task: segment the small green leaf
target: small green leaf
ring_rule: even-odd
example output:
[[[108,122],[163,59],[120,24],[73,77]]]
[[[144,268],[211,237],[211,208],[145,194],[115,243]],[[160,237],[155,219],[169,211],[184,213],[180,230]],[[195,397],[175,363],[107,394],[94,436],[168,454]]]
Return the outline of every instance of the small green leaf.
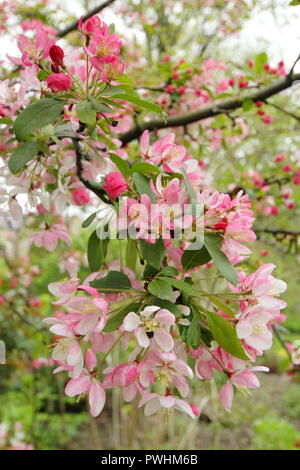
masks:
[[[163,241],[160,237],[154,244],[149,243],[145,240],[141,239],[140,243],[141,247],[141,253],[142,257],[147,263],[149,265],[153,267],[158,270],[160,270],[162,262],[166,252],[166,249]]]
[[[161,115],[163,114],[161,107],[153,103],[149,102],[131,94],[125,93],[121,93],[119,94],[115,94],[114,97],[115,98],[130,102],[136,105],[141,108],[144,108]]]
[[[153,295],[161,299],[165,299],[168,300],[172,294],[173,291],[171,285],[163,279],[159,278],[156,278],[148,284],[148,291]]]
[[[95,124],[96,120],[96,110],[94,109],[92,104],[88,101],[83,101],[76,103],[76,110],[79,121],[86,124],[91,125]]]
[[[289,6],[295,6],[300,5],[300,0],[292,0],[289,4]]]
[[[223,239],[220,235],[211,233],[206,233],[204,239],[204,243],[207,250],[211,256],[217,267],[219,271],[224,277],[227,280],[233,285],[237,285],[238,281],[238,275],[236,270],[233,266],[229,261],[225,254],[221,250],[221,248],[223,243]]]
[[[16,137],[18,141],[25,140],[23,139],[34,131],[43,127],[57,120],[63,109],[65,102],[56,99],[48,98],[43,99],[35,102],[26,107],[19,115],[15,121],[13,126]]]
[[[242,106],[243,111],[246,112],[250,110],[253,106],[253,100],[249,99],[247,99],[243,101]]]
[[[137,309],[138,311],[140,305],[136,303],[132,303],[124,308],[114,315],[108,319],[104,329],[103,330],[104,333],[108,333],[117,330],[122,324],[124,319],[128,313],[133,312],[137,312]]]
[[[195,318],[194,318],[191,323],[188,327],[186,333],[186,339],[188,346],[192,349],[197,349],[199,346],[201,342],[201,332],[200,325],[199,321]]]
[[[37,75],[39,81],[45,81],[48,75],[48,73],[44,70],[40,69]]]
[[[129,238],[128,238],[127,242],[126,253],[126,266],[134,271],[135,271],[137,258],[138,253],[137,250],[137,242],[135,239]]]
[[[249,360],[249,358],[245,352],[241,342],[236,335],[236,331],[235,327],[231,324],[224,318],[212,312],[209,312],[208,317],[208,325],[216,341],[224,350],[237,357],[243,360]]]
[[[94,212],[94,213],[90,215],[90,216],[86,218],[88,219],[85,219],[81,226],[82,228],[86,228],[87,227],[92,223],[95,218],[97,214],[97,212]]]
[[[101,268],[104,263],[107,251],[107,247],[109,242],[109,238],[102,239],[98,237],[96,229],[90,236],[88,243],[87,256],[90,269],[93,272],[97,271]]]
[[[214,294],[207,294],[208,297],[216,307],[220,310],[225,314],[230,315],[228,316],[234,317],[235,315],[234,311],[227,306],[229,305],[224,304],[218,297],[213,295]]]
[[[149,163],[145,162],[137,162],[139,163],[135,163],[131,169],[131,172],[134,173],[134,172],[144,174],[159,174],[160,172],[160,170],[155,166]]]
[[[68,137],[72,138],[77,136],[76,132],[73,130],[71,125],[66,123],[65,123],[56,127],[54,132],[55,136],[60,137]]]
[[[178,271],[175,267],[169,266],[165,266],[158,274],[158,276],[168,276],[173,277],[178,275]]]
[[[167,282],[177,289],[185,293],[190,296],[199,296],[199,294],[200,292],[195,289],[189,284],[186,282],[172,278],[166,277],[162,277],[164,278],[159,278],[164,280]]]
[[[184,270],[187,271],[196,267],[199,266],[206,264],[212,259],[204,245],[200,250],[185,250],[182,256],[181,261]]]
[[[112,113],[113,111],[110,107],[103,103],[97,101],[93,96],[89,95],[88,98],[93,108],[96,112],[103,113]]]
[[[8,165],[9,168],[12,173],[15,174],[25,168],[27,163],[33,159],[37,155],[39,148],[39,144],[34,141],[32,142],[26,142],[16,148],[13,152],[9,160]]]
[[[255,59],[255,69],[257,74],[259,74],[263,73],[264,69],[264,64],[265,66],[268,62],[268,57],[266,53],[265,52],[261,52],[263,53],[258,54]]]
[[[155,196],[150,187],[149,181],[145,176],[140,174],[141,173],[134,173],[132,176],[135,184],[140,195],[145,194],[147,194],[150,198],[153,203],[155,202]]]
[[[181,317],[181,312],[177,306],[177,305],[170,301],[166,299],[153,298],[153,305],[160,307],[163,309],[167,309],[168,310],[176,316],[179,317]]]
[[[91,285],[97,289],[101,292],[108,293],[121,292],[126,291],[131,289],[131,283],[128,277],[124,273],[117,271],[111,271],[103,278],[99,279],[92,282]]]
[[[109,154],[109,156],[111,160],[117,167],[125,178],[128,178],[130,175],[130,168],[128,162],[122,158],[115,154]]]

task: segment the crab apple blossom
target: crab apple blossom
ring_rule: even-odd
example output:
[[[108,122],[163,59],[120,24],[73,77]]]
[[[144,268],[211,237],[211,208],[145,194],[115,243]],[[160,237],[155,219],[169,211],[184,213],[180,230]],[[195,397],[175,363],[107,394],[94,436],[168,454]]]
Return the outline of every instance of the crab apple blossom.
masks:
[[[43,231],[32,235],[30,240],[37,248],[44,247],[48,251],[54,251],[57,245],[58,239],[60,239],[68,245],[72,244],[71,243],[71,239],[69,235],[64,227],[58,224],[54,224],[52,227],[48,227]]]
[[[47,84],[53,93],[57,93],[61,91],[66,91],[70,88],[72,87],[72,80],[67,74],[63,73],[56,73],[49,75],[47,78]]]
[[[63,65],[64,53],[64,52],[59,46],[55,45],[49,49],[49,55],[52,61],[57,64],[59,65]]]
[[[296,144],[287,149],[277,143],[264,166],[265,149],[253,150],[262,137],[262,122],[275,135],[278,123],[276,108],[268,115],[270,103],[264,100],[277,77],[285,77],[284,64],[270,65],[248,54],[243,68],[211,56],[206,47],[195,61],[169,56],[169,50],[148,52],[150,63],[157,56],[160,64],[156,75],[153,63],[149,69],[149,83],[141,77],[147,60],[129,37],[121,36],[98,16],[78,20],[78,39],[65,42],[64,50],[56,44],[54,30],[39,20],[26,21],[23,28],[34,40],[22,34],[17,39],[22,58],[8,58],[16,65],[25,66],[18,78],[6,78],[0,86],[0,125],[2,131],[0,176],[6,182],[0,190],[1,211],[9,214],[9,224],[23,224],[29,232],[28,256],[43,256],[42,248],[55,253],[55,271],[40,272],[38,267],[27,268],[23,257],[3,283],[6,287],[0,297],[0,306],[18,312],[24,289],[34,286],[23,305],[36,315],[44,313],[44,298],[36,295],[34,277],[47,277],[51,312],[44,320],[53,336],[50,358],[44,359],[44,352],[30,359],[30,367],[36,370],[47,365],[66,377],[65,395],[87,400],[91,416],[96,417],[103,411],[107,397],[122,395],[130,410],[139,406],[147,417],[160,412],[166,416],[177,410],[196,420],[209,397],[194,395],[195,388],[203,386],[203,381],[214,382],[221,403],[228,412],[232,407],[234,390],[256,389],[260,384],[254,372],[269,370],[255,363],[272,346],[274,333],[286,316],[281,312],[288,304],[280,297],[286,290],[286,282],[273,277],[274,263],[263,264],[263,256],[273,256],[270,248],[262,243],[260,226],[290,210],[297,212],[297,187],[300,176],[300,159]],[[153,34],[153,48],[159,22],[123,7],[127,21],[141,21],[148,40]],[[229,26],[222,22],[216,36],[238,31],[240,1],[227,11]],[[282,241],[296,249],[296,234],[283,233]],[[299,363],[297,346],[291,346],[290,354],[296,367]],[[208,10],[220,9],[219,2],[203,1]],[[166,0],[166,12],[173,8],[173,2]],[[157,41],[163,47],[165,31]],[[280,90],[293,79],[281,81]],[[159,2],[149,2],[152,9]]]
[[[150,346],[152,337],[156,345],[164,351],[166,352],[170,352],[174,345],[172,337],[168,329],[175,324],[175,317],[172,313],[165,309],[161,309],[156,306],[149,306],[140,312],[140,317],[134,312],[128,313],[123,322],[124,330],[128,332],[134,332],[139,345],[144,348],[148,348]]]
[[[103,189],[107,192],[110,199],[114,199],[122,194],[127,190],[128,186],[123,176],[120,172],[116,171],[109,173],[105,178],[105,184],[103,185]]]

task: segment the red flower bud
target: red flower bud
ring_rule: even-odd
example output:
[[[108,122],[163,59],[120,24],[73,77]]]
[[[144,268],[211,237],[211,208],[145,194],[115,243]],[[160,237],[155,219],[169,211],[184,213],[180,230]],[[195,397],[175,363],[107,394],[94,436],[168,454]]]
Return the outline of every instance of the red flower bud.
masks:
[[[51,60],[55,63],[62,66],[64,57],[64,52],[59,46],[55,45],[50,48],[49,53]]]

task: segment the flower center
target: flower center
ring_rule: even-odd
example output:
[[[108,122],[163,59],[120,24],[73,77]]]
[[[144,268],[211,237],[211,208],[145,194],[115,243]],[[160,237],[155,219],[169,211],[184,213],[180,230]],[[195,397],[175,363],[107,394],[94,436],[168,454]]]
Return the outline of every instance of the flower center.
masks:
[[[146,319],[144,322],[145,329],[147,333],[150,332],[154,332],[157,327],[159,327],[159,323],[153,319]]]

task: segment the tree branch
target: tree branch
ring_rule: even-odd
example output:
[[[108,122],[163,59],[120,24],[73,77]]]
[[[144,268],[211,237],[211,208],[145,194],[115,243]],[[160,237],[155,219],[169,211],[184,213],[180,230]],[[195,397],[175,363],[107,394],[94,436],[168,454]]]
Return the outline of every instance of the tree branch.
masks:
[[[265,233],[275,235],[273,236],[280,235],[287,236],[291,236],[295,237],[300,236],[300,231],[293,230],[277,229],[270,229],[264,228],[266,229],[255,229],[255,232],[258,233]]]
[[[82,155],[80,147],[79,140],[75,138],[72,139],[72,140],[76,155],[76,162],[77,174],[78,178],[87,189],[91,191],[99,197],[103,202],[107,204],[111,204],[111,202],[108,198],[106,192],[101,188],[95,186],[89,181],[84,178],[83,174]]]
[[[165,122],[163,119],[159,119],[141,123],[137,125],[129,131],[119,137],[122,142],[123,146],[140,137],[144,130],[155,130],[165,128],[183,126],[193,123],[227,112],[240,108],[245,100],[260,101],[264,101],[268,98],[286,89],[290,88],[295,81],[300,80],[300,73],[291,76],[287,75],[286,77],[279,80],[266,87],[259,90],[254,93],[248,94],[241,97],[235,98],[194,111],[170,117]]]
[[[105,8],[112,4],[116,0],[108,0],[103,3],[102,4],[97,6],[91,10],[85,15],[81,18],[83,22],[100,12]],[[77,29],[78,25],[79,19],[77,19],[66,28],[57,32],[57,37],[61,38],[65,36],[69,33]]]

